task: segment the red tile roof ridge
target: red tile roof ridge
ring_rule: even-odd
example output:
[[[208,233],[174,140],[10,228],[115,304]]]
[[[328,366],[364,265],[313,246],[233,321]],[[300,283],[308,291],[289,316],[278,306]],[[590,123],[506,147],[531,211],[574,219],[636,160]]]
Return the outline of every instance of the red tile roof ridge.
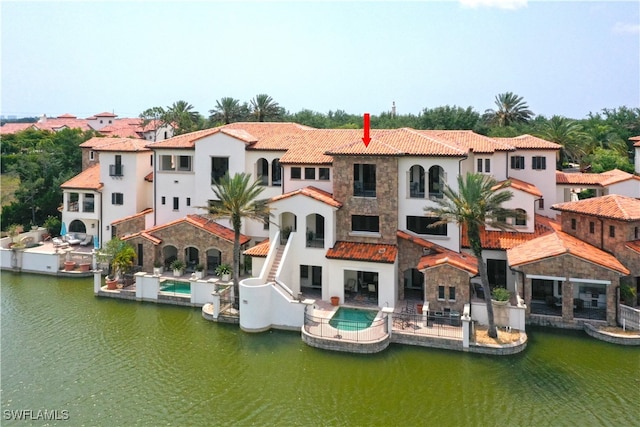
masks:
[[[234,232],[233,230],[215,222],[215,221],[202,215],[192,214],[185,217],[173,220],[163,224],[154,226],[143,231],[150,234],[169,227],[182,223],[186,223],[202,229],[206,231],[230,242],[233,242],[234,238]],[[241,245],[245,244],[251,239],[245,235],[241,234],[240,237],[240,241]]]
[[[505,182],[510,182],[510,184],[507,188],[509,187],[526,192],[533,195],[538,197],[542,197],[543,193],[533,184],[520,180],[516,178],[511,177],[506,180],[499,183],[498,182],[498,186]]]
[[[517,149],[551,149],[558,150],[562,148],[562,145],[544,139],[533,135],[527,134],[523,134],[515,137],[494,137],[494,139],[513,145]]]
[[[506,250],[539,237],[553,232],[560,229],[561,226],[555,220],[538,214],[534,214],[534,231],[531,233],[527,232],[513,231],[488,230],[484,227],[480,227],[480,236],[483,249],[489,249]],[[461,226],[461,247],[468,248],[470,247],[466,231],[466,227]]]
[[[301,194],[319,201],[334,207],[340,208],[343,204],[332,197],[334,196],[330,193],[312,186],[308,186],[293,191],[276,196],[272,197],[268,202],[274,202],[291,197],[297,195]]]
[[[545,235],[507,250],[507,258],[511,266],[519,266],[565,254],[569,254],[583,260],[600,266],[616,272],[622,275],[629,275],[630,271],[613,255],[587,243],[562,231],[557,231]]]
[[[325,257],[331,259],[340,259],[361,261],[394,264],[397,254],[397,246],[389,244],[363,243],[357,242],[337,241],[334,246],[327,251]]]
[[[140,232],[133,233],[122,237],[121,239],[126,241],[132,239],[136,237],[141,237],[150,241],[155,245],[159,245],[163,240],[145,231],[138,231]]]
[[[117,115],[113,113],[109,112],[101,112],[103,113],[96,114],[91,117],[117,117]]]
[[[112,222],[113,225],[116,225],[125,221],[126,221],[142,216],[146,215],[152,212],[153,212],[153,208],[146,208],[141,211],[131,215],[121,218],[118,219]]]
[[[196,141],[220,132],[221,127],[213,127],[215,128],[204,129],[180,135],[161,141],[152,142],[147,144],[147,148],[151,149],[166,148],[184,148],[189,149],[194,147]]]
[[[100,164],[95,164],[90,166],[65,182],[60,185],[61,188],[80,189],[99,190],[103,187],[103,183],[100,180]]]
[[[632,241],[626,242],[625,246],[634,251],[640,254],[640,239],[636,240],[634,240]]]
[[[465,151],[470,151],[476,153],[492,153],[496,151],[514,151],[516,148],[509,144],[487,136],[479,134],[471,130],[422,130],[419,132],[426,134],[431,134],[447,139],[457,146],[459,148],[464,147]],[[461,138],[460,135],[468,138],[465,139]],[[483,144],[482,146],[478,144]]]
[[[254,246],[244,251],[243,253],[245,256],[262,257],[267,257],[270,247],[270,242],[268,238],[263,241],[258,243]]]
[[[614,194],[613,194],[570,202],[559,203],[552,205],[551,209],[563,212],[569,212],[576,213],[598,217],[626,221],[633,221],[640,220],[640,199]]]

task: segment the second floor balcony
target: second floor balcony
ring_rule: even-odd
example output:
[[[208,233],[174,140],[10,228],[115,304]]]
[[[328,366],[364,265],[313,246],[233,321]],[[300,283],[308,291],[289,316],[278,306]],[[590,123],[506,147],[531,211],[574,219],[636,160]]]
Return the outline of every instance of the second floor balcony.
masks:
[[[109,165],[109,175],[112,176],[119,177],[123,176],[123,165],[121,164],[111,164],[113,165]]]

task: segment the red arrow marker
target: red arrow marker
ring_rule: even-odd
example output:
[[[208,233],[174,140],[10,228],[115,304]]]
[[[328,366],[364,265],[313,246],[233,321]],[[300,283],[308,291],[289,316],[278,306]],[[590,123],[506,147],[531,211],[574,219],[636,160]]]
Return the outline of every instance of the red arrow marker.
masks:
[[[370,114],[365,112],[364,117],[364,136],[362,139],[365,145],[367,148],[371,140],[370,135]]]

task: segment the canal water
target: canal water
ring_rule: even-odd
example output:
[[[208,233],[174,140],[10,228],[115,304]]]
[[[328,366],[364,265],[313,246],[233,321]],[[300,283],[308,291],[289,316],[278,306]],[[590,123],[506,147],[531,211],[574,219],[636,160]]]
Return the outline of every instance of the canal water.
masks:
[[[597,341],[583,333],[530,329],[527,351],[512,357],[495,357],[396,345],[377,355],[342,354],[310,348],[301,341],[299,332],[272,331],[259,334],[245,334],[235,325],[216,324],[203,320],[199,309],[95,298],[90,279],[64,279],[2,272],[1,279],[1,381],[2,425],[62,425],[66,426],[167,425],[430,425],[615,426],[638,425],[640,378],[640,351]],[[57,411],[69,420],[49,421],[11,421],[11,410]]]

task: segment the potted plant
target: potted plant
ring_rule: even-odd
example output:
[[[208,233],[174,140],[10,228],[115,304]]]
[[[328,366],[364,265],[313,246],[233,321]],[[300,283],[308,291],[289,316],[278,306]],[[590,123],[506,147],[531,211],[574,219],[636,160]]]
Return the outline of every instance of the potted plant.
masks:
[[[97,255],[98,262],[109,262],[109,273],[105,279],[107,285],[107,289],[111,290],[116,289],[119,281],[126,272],[130,270],[136,257],[136,252],[134,247],[118,238],[114,238],[109,241]]]
[[[23,226],[19,224],[11,224],[11,225],[7,227],[7,233],[11,240],[8,246],[10,248],[15,248],[19,246],[15,239],[19,234],[23,232]]]
[[[178,277],[182,275],[185,267],[185,263],[181,260],[177,259],[171,263],[170,267],[173,271],[173,273],[174,277]]]
[[[620,299],[626,303],[626,305],[630,306],[634,306],[635,299],[636,295],[636,289],[626,284],[621,284],[620,287]]]
[[[333,296],[329,299],[331,299],[331,302],[332,306],[338,306],[340,301],[340,298],[337,296]]]
[[[195,270],[196,278],[198,279],[202,279],[204,275],[204,265],[200,263],[196,265]]]
[[[508,305],[511,294],[508,290],[502,287],[496,287],[491,291],[492,298],[492,302],[496,305]]]
[[[221,280],[224,281],[228,282],[230,280],[231,272],[232,271],[230,265],[226,264],[221,264],[216,267],[215,272],[216,275],[221,276]]]
[[[163,270],[163,264],[159,261],[155,261],[153,267],[153,275],[155,276],[159,276],[162,274]]]

